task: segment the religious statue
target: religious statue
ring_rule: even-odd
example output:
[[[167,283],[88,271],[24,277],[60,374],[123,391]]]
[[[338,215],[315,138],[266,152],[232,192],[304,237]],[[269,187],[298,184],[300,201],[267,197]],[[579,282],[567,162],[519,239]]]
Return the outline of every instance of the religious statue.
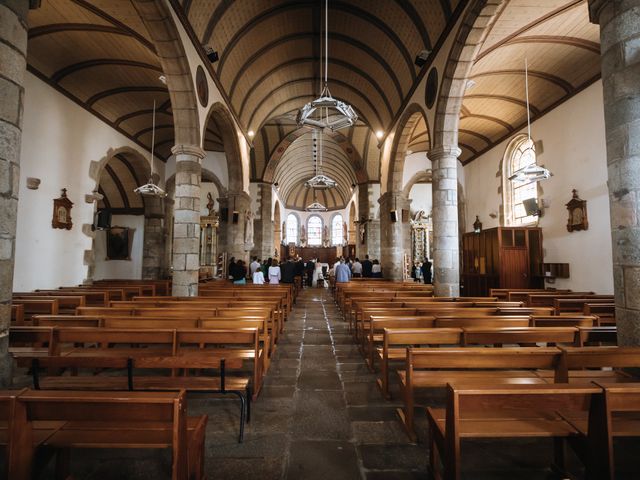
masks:
[[[253,224],[255,216],[251,210],[247,210],[245,216],[245,233],[244,238],[245,246],[245,250],[250,250],[254,245],[253,241],[254,239],[254,226]]]
[[[348,241],[348,234],[347,223],[345,222],[343,222],[343,241],[344,245],[347,245]]]
[[[361,244],[365,244],[366,232],[365,222],[360,222],[359,226],[359,230],[360,240]]]
[[[208,202],[206,205],[206,207],[208,211],[208,216],[214,216],[214,211],[213,213],[214,205],[214,200],[211,194],[211,192],[208,192],[207,195]]]
[[[306,246],[307,239],[305,226],[303,224],[300,228],[300,243],[302,247]]]
[[[326,224],[323,229],[323,245],[324,247],[328,247],[330,243],[329,229],[328,228]]]

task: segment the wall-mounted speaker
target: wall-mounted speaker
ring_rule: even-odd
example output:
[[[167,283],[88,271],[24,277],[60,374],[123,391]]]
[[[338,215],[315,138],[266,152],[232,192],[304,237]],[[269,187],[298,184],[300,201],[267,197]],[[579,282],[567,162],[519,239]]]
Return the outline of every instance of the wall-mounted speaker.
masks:
[[[233,224],[237,224],[239,221],[239,212],[235,211],[232,214],[232,222]]]
[[[390,220],[393,224],[394,223],[398,221],[398,212],[397,210],[394,210],[390,211]]]
[[[94,227],[98,230],[105,230],[111,228],[111,219],[112,215],[110,211],[105,209],[100,209],[102,210],[98,210],[95,216]]]
[[[223,222],[228,222],[228,212],[229,214],[228,208],[221,208],[220,211],[220,221]]]
[[[539,216],[541,215],[541,211],[538,204],[537,199],[534,198],[531,198],[523,200],[523,205],[527,216]]]

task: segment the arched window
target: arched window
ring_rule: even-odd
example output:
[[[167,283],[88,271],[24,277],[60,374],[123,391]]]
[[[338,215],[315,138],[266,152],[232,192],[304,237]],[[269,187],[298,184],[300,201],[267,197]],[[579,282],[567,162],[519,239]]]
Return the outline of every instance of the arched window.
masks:
[[[504,170],[505,174],[503,178],[503,195],[504,215],[505,225],[510,226],[528,225],[536,222],[536,216],[532,215],[527,215],[523,202],[528,199],[532,198],[538,201],[537,181],[512,181],[508,179],[520,170],[530,165],[536,165],[536,156],[534,143],[525,133],[514,138],[509,144],[506,150],[503,162]]]
[[[343,245],[343,237],[344,233],[343,224],[343,218],[341,214],[336,214],[332,220],[332,231],[331,229],[332,235],[332,245]]]
[[[286,226],[286,239],[287,243],[293,243],[298,244],[298,218],[294,214],[290,213],[287,217]]]
[[[322,245],[322,219],[318,216],[309,216],[307,223],[307,227],[308,245],[313,246],[318,246]]]

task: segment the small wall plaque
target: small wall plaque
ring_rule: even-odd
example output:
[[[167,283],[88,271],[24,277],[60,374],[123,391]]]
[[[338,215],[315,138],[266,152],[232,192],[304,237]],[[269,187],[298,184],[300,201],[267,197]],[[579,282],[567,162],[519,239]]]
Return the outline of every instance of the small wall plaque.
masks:
[[[71,230],[72,226],[72,220],[70,212],[73,204],[67,197],[66,188],[62,189],[61,197],[54,199],[52,226],[53,228],[57,228]]]
[[[588,229],[587,208],[587,200],[580,200],[576,189],[572,190],[573,195],[571,200],[566,205],[568,212],[568,217],[567,230],[570,232]]]

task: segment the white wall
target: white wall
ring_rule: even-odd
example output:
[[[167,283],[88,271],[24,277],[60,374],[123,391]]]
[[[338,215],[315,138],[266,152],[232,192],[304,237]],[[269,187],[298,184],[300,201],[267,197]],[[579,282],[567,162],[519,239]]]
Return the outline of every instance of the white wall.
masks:
[[[106,238],[107,231],[96,231],[95,254],[95,270],[94,277],[96,280],[103,279],[140,279],[142,275],[144,228],[144,215],[113,215],[111,222],[112,227],[129,227],[131,236],[133,234],[130,256],[132,260],[107,260]]]
[[[551,263],[569,263],[571,278],[564,280],[559,278],[552,286],[577,290],[591,290],[604,294],[613,292],[612,258],[607,180],[606,153],[602,89],[602,85],[599,81],[532,124],[532,139],[543,142],[543,153],[538,156],[538,163],[552,171],[553,177],[540,183],[543,192],[541,197],[548,205],[538,223],[543,230],[544,261]],[[475,215],[479,215],[485,229],[498,226],[499,218],[491,219],[489,213],[498,214],[501,198],[498,192],[500,178],[496,176],[508,142],[506,140],[465,167],[467,211],[465,231],[471,231]],[[565,205],[570,199],[574,188],[578,190],[580,198],[587,201],[589,230],[569,233],[566,228],[568,213]]]
[[[124,136],[28,72],[25,78],[25,97],[22,142],[15,269],[14,278],[14,291],[25,291],[41,288],[53,288],[81,284],[86,277],[87,269],[83,261],[84,251],[91,249],[92,242],[90,237],[82,233],[82,224],[93,223],[94,205],[85,203],[84,196],[95,189],[95,181],[89,177],[90,162],[99,160],[107,154],[108,150],[128,146],[138,151],[147,158],[149,154]],[[74,203],[71,213],[74,228],[70,230],[52,229],[51,224],[54,198],[60,197],[60,188],[68,188],[68,198]],[[42,180],[38,190],[28,190],[25,185],[27,177],[36,177]]]

